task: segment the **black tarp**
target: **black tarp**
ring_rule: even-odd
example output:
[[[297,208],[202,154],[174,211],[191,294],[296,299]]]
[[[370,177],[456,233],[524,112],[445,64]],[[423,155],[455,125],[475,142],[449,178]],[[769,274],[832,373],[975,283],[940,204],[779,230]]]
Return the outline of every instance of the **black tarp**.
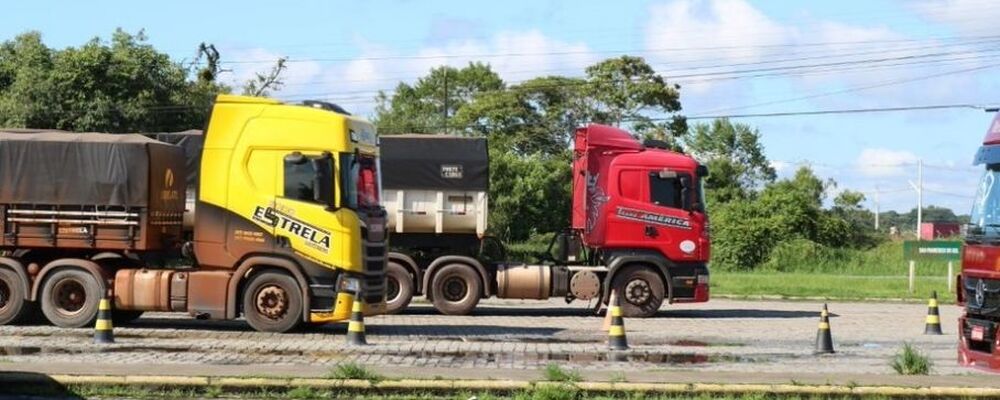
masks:
[[[144,135],[158,141],[173,144],[179,146],[183,149],[185,158],[185,165],[187,173],[186,181],[188,190],[197,190],[198,176],[200,168],[200,160],[204,143],[204,138],[203,131],[199,130],[187,130],[189,131],[148,134]]]
[[[443,135],[389,135],[381,137],[382,182],[385,189],[425,189],[483,191],[488,190],[489,176],[489,162],[486,138],[472,138]]]
[[[20,130],[0,131],[0,203],[13,204],[136,206],[145,206],[149,204],[150,169],[158,170],[180,165],[182,156],[180,148],[135,134],[72,133],[59,131]]]

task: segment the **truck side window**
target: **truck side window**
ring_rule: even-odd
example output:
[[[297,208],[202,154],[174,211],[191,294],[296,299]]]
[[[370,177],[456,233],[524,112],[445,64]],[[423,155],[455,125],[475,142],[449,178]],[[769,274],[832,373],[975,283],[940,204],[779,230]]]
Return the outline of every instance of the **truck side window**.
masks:
[[[649,178],[650,186],[650,202],[660,206],[674,208],[682,208],[682,186],[678,177],[662,178],[657,173],[651,173]]]
[[[295,162],[286,159],[284,162],[284,192],[283,197],[296,200],[311,202],[315,201],[314,177],[316,176],[316,171],[312,162]]]

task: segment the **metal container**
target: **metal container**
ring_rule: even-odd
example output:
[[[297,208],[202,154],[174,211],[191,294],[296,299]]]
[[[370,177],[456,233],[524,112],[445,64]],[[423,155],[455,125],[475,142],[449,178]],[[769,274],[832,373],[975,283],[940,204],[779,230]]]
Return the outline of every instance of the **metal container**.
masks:
[[[498,293],[498,298],[521,299],[546,299],[550,296],[552,275],[550,266],[538,265],[512,264],[499,265],[497,273]]]
[[[170,270],[130,269],[123,269],[116,273],[114,282],[115,306],[120,309],[150,311],[171,311],[170,299],[171,281],[174,271]]]

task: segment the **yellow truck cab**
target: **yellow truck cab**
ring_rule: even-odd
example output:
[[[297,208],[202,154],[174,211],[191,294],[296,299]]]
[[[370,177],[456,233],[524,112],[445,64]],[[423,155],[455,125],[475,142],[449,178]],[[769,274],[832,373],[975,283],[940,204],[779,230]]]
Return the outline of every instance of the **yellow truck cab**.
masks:
[[[187,307],[190,314],[215,319],[233,319],[242,313],[253,328],[265,331],[287,331],[302,322],[319,323],[347,320],[355,293],[362,293],[369,314],[379,313],[384,304],[386,239],[385,228],[386,213],[380,205],[380,175],[378,139],[373,124],[350,115],[335,105],[319,102],[291,105],[270,99],[224,95],[218,97],[205,133],[195,211],[193,254],[200,271],[189,274]]]

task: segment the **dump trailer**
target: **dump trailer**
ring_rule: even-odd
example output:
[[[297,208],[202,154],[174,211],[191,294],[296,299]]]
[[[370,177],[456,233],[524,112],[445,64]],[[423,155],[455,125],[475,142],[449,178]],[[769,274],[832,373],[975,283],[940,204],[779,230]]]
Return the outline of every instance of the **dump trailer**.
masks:
[[[664,143],[652,141],[641,143],[628,132],[605,125],[590,125],[576,131],[574,143],[572,227],[555,236],[543,262],[535,264],[507,260],[503,243],[487,234],[489,161],[486,139],[435,135],[398,135],[382,137],[384,183],[390,247],[387,271],[386,312],[398,312],[407,306],[414,295],[426,295],[438,311],[447,314],[468,314],[482,298],[593,300],[596,306],[607,302],[613,289],[618,294],[625,316],[653,316],[664,302],[703,302],[708,300],[710,242],[701,184],[708,170],[689,156],[668,150]]]
[[[183,147],[135,134],[76,133],[26,130],[0,132],[0,323],[9,324],[39,310],[52,323],[61,327],[83,327],[93,324],[101,297],[111,296],[118,322],[137,318],[145,311],[184,312],[201,319],[234,319],[242,316],[255,330],[285,332],[303,323],[317,324],[348,319],[355,296],[363,296],[374,314],[384,305],[385,211],[379,204],[379,153],[373,125],[322,104],[288,105],[269,99],[235,96],[218,96],[195,163],[199,171],[193,175]],[[198,189],[192,205],[186,206],[187,180],[197,174]],[[166,261],[183,252],[193,261],[190,265],[168,267]],[[185,209],[195,210],[189,235],[184,230]]]
[[[980,181],[965,235],[965,242],[962,250],[961,271],[956,282],[957,302],[964,308],[958,322],[958,362],[963,365],[996,371],[1000,371],[1000,113],[994,119],[974,160],[975,165],[984,165],[984,172]]]

